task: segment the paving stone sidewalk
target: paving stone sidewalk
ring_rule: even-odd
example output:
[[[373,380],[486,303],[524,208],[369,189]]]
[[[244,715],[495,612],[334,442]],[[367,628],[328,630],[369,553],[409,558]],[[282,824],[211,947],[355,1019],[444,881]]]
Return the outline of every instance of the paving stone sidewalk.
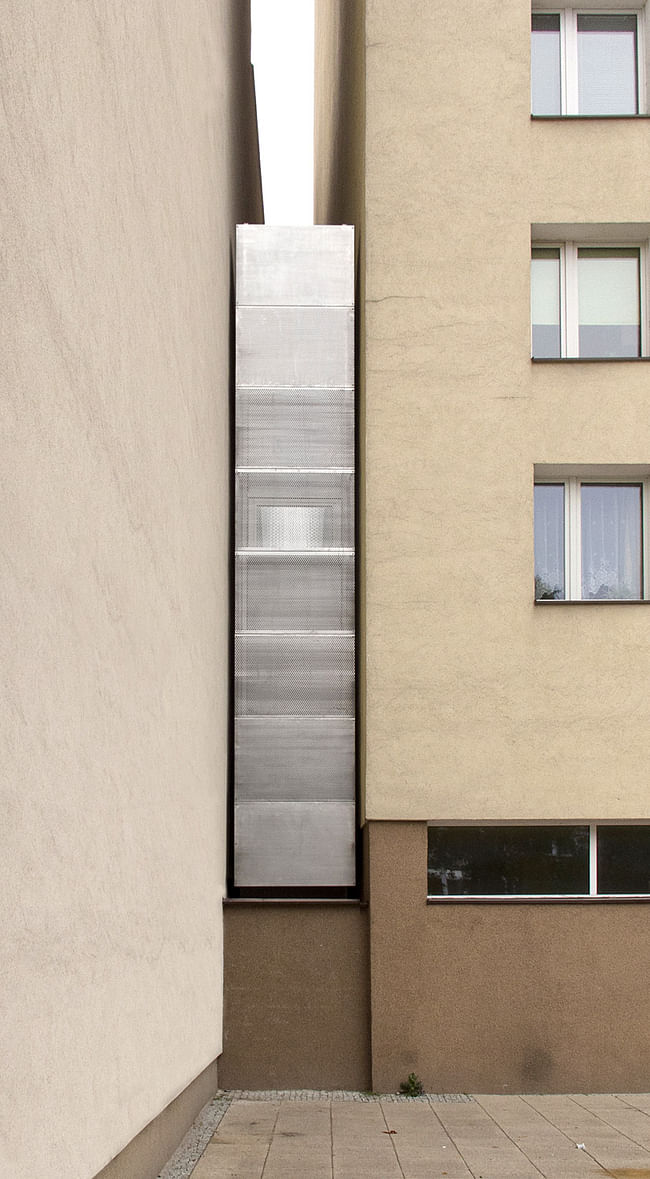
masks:
[[[604,1179],[650,1179],[650,1094],[502,1096],[441,1094],[412,1098],[390,1095],[317,1091],[235,1092],[219,1094],[204,1110],[172,1160],[161,1173],[160,1179],[291,1179],[571,1179]]]

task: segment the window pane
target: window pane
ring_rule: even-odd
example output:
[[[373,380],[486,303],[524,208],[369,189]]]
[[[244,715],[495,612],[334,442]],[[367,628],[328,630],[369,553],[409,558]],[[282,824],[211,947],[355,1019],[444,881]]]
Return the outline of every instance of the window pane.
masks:
[[[638,110],[637,55],[637,23],[635,15],[577,15],[578,39],[579,113],[588,115],[609,114],[636,114]]]
[[[638,249],[597,249],[583,248],[578,251],[579,326],[579,352],[581,356],[598,357],[634,357],[640,355],[640,253]]]
[[[541,485],[535,485],[534,495],[535,599],[540,600],[562,600],[565,596],[564,521],[564,485]]]
[[[558,14],[533,14],[532,19],[531,50],[531,83],[532,113],[539,115],[559,115],[561,111],[560,54],[560,18]]]
[[[637,485],[592,485],[582,484],[581,491],[582,582],[582,597],[589,599],[640,599],[642,595],[641,521],[641,487]]]
[[[543,249],[535,247],[532,251],[531,265],[532,356],[536,358],[554,358],[561,356],[560,305],[560,248]]]
[[[589,830],[587,826],[567,827],[429,827],[428,896],[492,895],[528,895],[587,894],[589,890]]]
[[[650,826],[598,826],[597,832],[598,848],[598,892],[611,894],[640,893],[650,893]]]

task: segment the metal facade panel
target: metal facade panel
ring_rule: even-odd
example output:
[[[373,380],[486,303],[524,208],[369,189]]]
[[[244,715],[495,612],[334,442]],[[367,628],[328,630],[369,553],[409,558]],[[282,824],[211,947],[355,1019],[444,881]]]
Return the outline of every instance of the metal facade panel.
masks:
[[[238,230],[235,498],[235,884],[239,887],[347,887],[355,882],[354,567],[354,385],[353,231],[339,227],[247,227]]]
[[[253,715],[354,716],[354,639],[352,635],[338,634],[313,635],[248,633],[237,635],[235,641],[235,707],[237,716]]]
[[[355,747],[355,723],[353,718],[317,717],[244,717],[235,720],[235,737],[236,795],[239,802],[268,799],[280,801],[351,800],[350,786],[354,779]]]
[[[353,309],[349,307],[239,306],[236,313],[237,326],[236,377],[238,387],[352,387],[354,378],[354,334]]]
[[[351,389],[250,389],[238,391],[236,407],[236,436],[237,462],[240,467],[352,467],[354,463],[354,397]]]
[[[331,226],[301,227],[257,226],[248,225],[237,227],[237,251],[238,301],[242,304],[254,305],[351,306],[354,301],[354,232],[352,227]]]
[[[354,802],[334,801],[309,801],[262,801],[235,803],[235,882],[238,887],[324,887],[353,885],[355,881],[355,823]]]
[[[354,627],[354,558],[352,554],[342,554],[332,559],[329,554],[314,553],[288,554],[258,554],[244,553],[236,558],[236,631],[352,631]]]
[[[282,549],[288,552],[305,549],[353,548],[354,542],[354,485],[352,472],[320,471],[284,471],[238,472],[236,476],[236,548]]]

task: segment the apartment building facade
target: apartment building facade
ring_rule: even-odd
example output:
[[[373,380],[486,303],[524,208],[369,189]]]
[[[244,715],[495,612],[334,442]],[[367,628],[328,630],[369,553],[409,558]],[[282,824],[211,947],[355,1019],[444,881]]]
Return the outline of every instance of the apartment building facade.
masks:
[[[430,1091],[648,1090],[646,991],[650,974],[649,764],[647,492],[650,466],[648,335],[649,142],[646,8],[593,1],[585,10],[511,0],[461,11],[432,0],[317,0],[316,222],[356,229],[356,382],[346,367],[337,404],[348,416],[352,383],[357,391],[356,861],[346,845],[334,886],[329,841],[272,879],[241,822],[243,857],[226,894],[232,625],[253,634],[249,599],[232,602],[231,407],[282,401],[282,380],[264,374],[233,389],[233,225],[262,219],[249,56],[248,4],[119,5],[104,13],[13,3],[5,13],[6,203],[4,558],[5,935],[3,1167],[18,1179],[49,1172],[108,1179],[154,1175],[202,1104],[220,1086],[394,1088],[414,1071]],[[261,486],[277,462],[241,459],[241,480],[266,511],[262,523],[297,553],[297,535]],[[343,544],[320,544],[342,578],[340,642],[350,652],[352,526]],[[349,842],[352,772],[349,658],[343,711],[346,821],[336,829]],[[327,461],[349,494],[350,448]],[[255,570],[259,545],[244,537],[237,560]],[[259,307],[260,296],[241,291],[242,306]]]
[[[647,980],[650,963],[650,798],[647,787],[650,735],[646,494],[650,467],[648,253],[650,230],[650,138],[646,6],[598,2],[575,8],[516,0],[461,9],[428,0],[373,0],[356,4],[319,0],[316,221],[352,221],[360,227],[360,593],[362,790],[368,877],[372,1086],[391,1089],[413,1069],[433,1091],[640,1090],[648,1086]]]
[[[222,1025],[222,905],[226,874],[229,653],[230,420],[234,225],[263,219],[246,0],[127,0],[101,5],[8,0],[2,12],[3,226],[2,656],[0,727],[3,830],[0,1173],[20,1179],[54,1175],[78,1179],[153,1179],[216,1087]]]

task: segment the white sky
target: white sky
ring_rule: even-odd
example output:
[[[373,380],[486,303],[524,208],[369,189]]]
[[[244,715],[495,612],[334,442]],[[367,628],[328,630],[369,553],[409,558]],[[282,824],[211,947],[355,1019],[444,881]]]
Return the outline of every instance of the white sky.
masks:
[[[313,77],[314,41],[314,0],[251,0],[252,30],[252,58],[255,76],[265,214],[266,224],[311,224],[313,220]]]

